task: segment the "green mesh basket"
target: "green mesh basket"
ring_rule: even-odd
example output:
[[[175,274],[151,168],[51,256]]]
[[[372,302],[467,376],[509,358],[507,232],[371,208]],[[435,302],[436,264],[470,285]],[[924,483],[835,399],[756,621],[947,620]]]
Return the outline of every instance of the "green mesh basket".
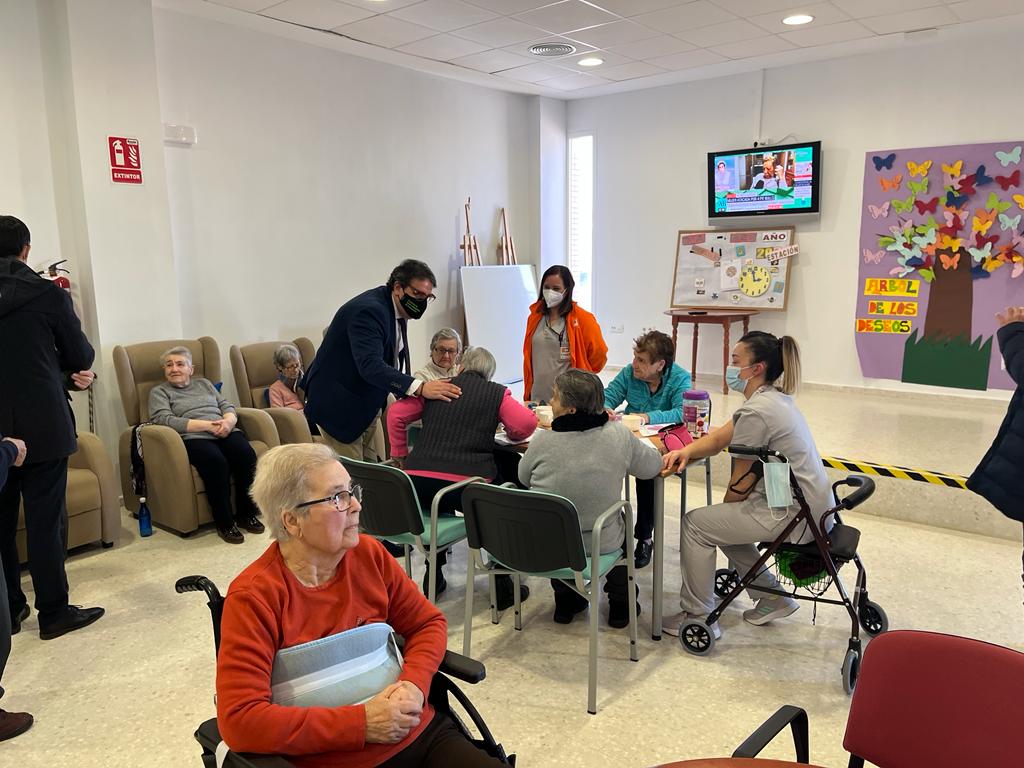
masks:
[[[790,582],[798,587],[810,587],[829,577],[821,558],[794,552],[780,551],[775,554],[775,561],[780,579]]]

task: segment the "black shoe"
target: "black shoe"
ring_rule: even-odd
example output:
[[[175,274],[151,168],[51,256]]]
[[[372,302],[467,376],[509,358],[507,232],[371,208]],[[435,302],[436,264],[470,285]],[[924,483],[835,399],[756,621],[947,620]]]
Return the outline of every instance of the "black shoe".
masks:
[[[567,601],[556,601],[555,609],[553,619],[555,623],[564,624],[568,624],[572,622],[575,617],[586,610],[589,604],[585,601],[577,603],[570,603]]]
[[[240,518],[236,520],[237,526],[242,528],[251,533],[256,534],[261,534],[265,532],[265,526],[255,514],[246,518]]]
[[[79,606],[69,605],[57,619],[45,622],[40,621],[40,639],[49,640],[85,627],[93,623],[103,616],[105,611],[102,607],[83,608]]]
[[[623,628],[629,625],[628,603],[612,602],[609,605],[608,625],[613,628]],[[636,604],[636,613],[639,618],[641,611],[641,606],[638,601]]]
[[[24,605],[17,615],[12,617],[11,622],[11,635],[19,633],[21,629],[21,624],[30,616],[30,609],[28,605]]]
[[[0,742],[17,736],[27,731],[33,725],[33,719],[32,715],[22,712],[8,712],[0,709]]]
[[[650,564],[652,558],[653,546],[651,541],[642,540],[637,543],[634,554],[634,564],[636,569],[640,569],[645,567]]]
[[[505,575],[495,576],[496,580],[496,606],[497,610],[501,611],[505,610],[514,605],[513,583],[511,576]],[[520,586],[520,601],[524,601],[529,598],[530,591],[528,586],[524,584]]]
[[[230,527],[226,528],[217,527],[217,531],[219,536],[226,542],[232,544],[242,544],[244,541],[244,536],[234,523]]]
[[[447,589],[447,583],[441,567],[438,567],[437,576],[437,581],[435,586],[436,592],[437,598]],[[428,564],[425,569],[422,584],[423,594],[429,597],[429,578],[430,570]]]

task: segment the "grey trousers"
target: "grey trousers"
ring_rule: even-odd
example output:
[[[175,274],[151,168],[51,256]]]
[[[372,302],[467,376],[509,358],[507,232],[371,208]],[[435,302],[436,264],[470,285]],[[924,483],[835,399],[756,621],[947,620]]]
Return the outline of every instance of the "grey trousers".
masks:
[[[383,460],[385,456],[383,433],[381,425],[380,412],[378,412],[369,426],[359,438],[349,443],[342,443],[326,432],[324,428],[318,425],[319,430],[326,444],[332,448],[338,455],[356,460],[370,462],[377,462]]]
[[[755,543],[774,540],[780,535],[790,520],[791,515],[778,522],[770,529],[754,518],[750,501],[717,504],[694,509],[681,519],[680,552],[682,583],[680,591],[680,606],[683,611],[699,616],[707,615],[715,606],[714,581],[716,566],[716,547],[720,547],[732,566],[741,577],[751,569],[761,556]],[[777,588],[779,583],[770,571],[764,571],[753,583],[766,588]],[[765,595],[752,587],[748,592],[754,600]]]

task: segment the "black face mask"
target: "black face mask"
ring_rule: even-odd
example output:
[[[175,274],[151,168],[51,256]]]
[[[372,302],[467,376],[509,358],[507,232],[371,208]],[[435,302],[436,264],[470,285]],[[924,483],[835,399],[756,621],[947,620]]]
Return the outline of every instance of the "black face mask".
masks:
[[[399,303],[402,308],[408,314],[409,318],[415,320],[421,318],[425,312],[428,305],[428,298],[416,298],[403,293]]]

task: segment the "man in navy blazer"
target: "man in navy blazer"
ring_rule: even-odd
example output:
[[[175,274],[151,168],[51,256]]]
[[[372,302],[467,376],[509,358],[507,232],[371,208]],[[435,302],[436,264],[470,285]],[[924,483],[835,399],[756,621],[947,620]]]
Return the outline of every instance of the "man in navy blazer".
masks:
[[[300,386],[306,393],[305,413],[318,427],[325,440],[340,456],[373,462],[379,458],[374,447],[380,427],[379,415],[390,393],[399,396],[421,396],[428,399],[453,400],[461,394],[461,389],[445,380],[425,382],[411,376],[407,334],[407,320],[421,318],[433,296],[436,279],[429,266],[419,260],[404,260],[393,270],[386,285],[367,290],[345,303],[336,313],[328,329],[322,345]]]

